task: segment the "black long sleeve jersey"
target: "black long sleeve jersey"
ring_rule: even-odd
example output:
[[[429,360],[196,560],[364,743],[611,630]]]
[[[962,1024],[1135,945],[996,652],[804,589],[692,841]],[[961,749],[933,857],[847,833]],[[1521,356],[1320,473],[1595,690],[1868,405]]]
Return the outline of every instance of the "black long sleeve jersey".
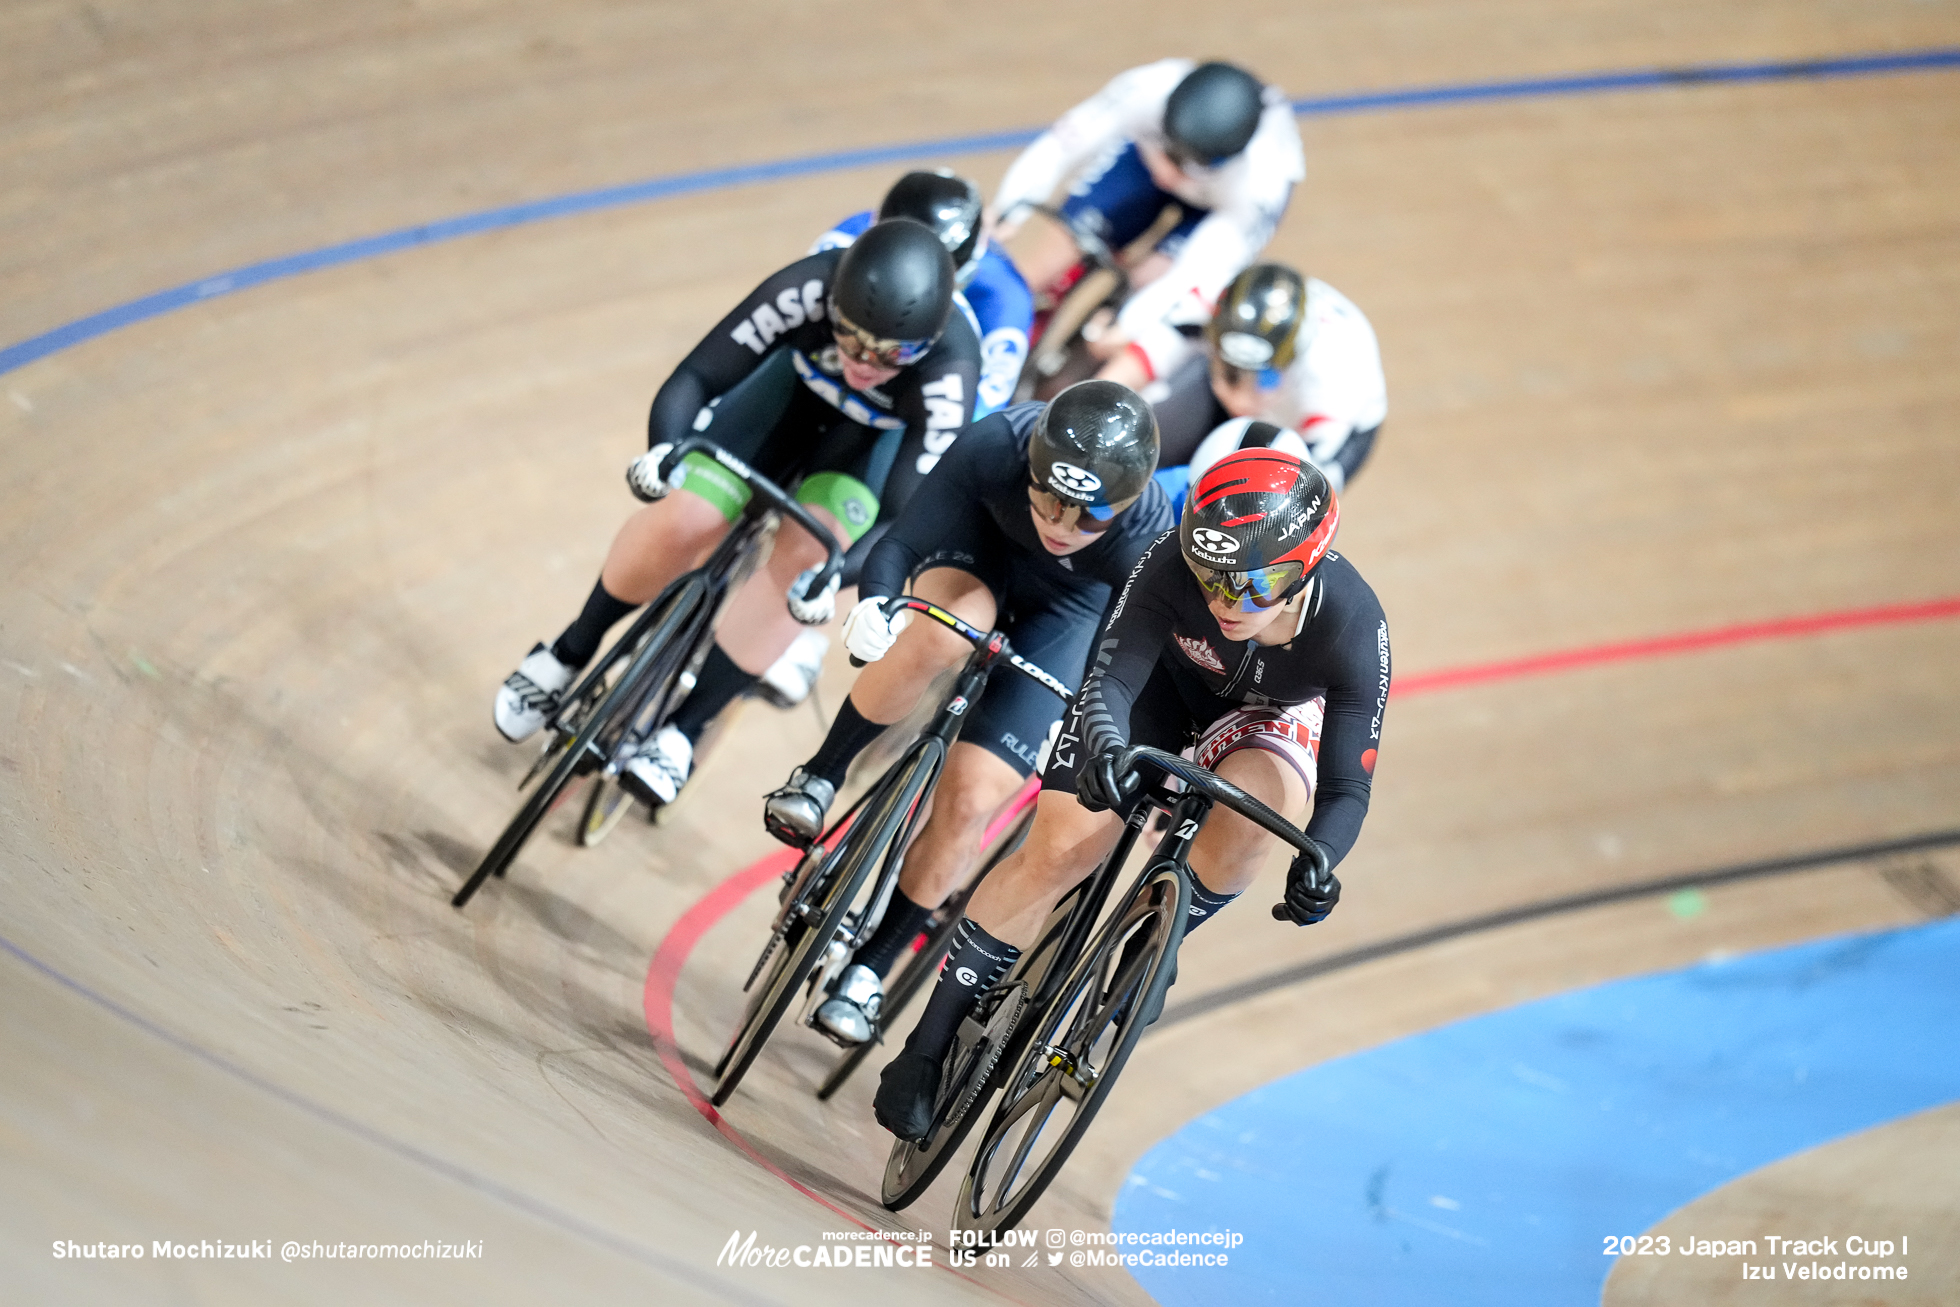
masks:
[[[904,432],[887,485],[872,487],[889,503],[900,503],[943,456],[971,418],[980,368],[980,344],[964,314],[953,312],[940,339],[928,353],[882,386],[856,392],[844,384],[826,308],[834,272],[847,250],[826,250],[796,261],[766,279],[709,332],[681,362],[657,393],[649,413],[648,445],[679,441],[694,432],[705,404],[731,390],[778,350],[788,349],[802,386],[847,420],[872,430]]]
[[[1168,499],[1153,480],[1141,498],[1092,543],[1071,555],[1055,556],[1042,545],[1031,521],[1027,449],[1031,431],[1047,404],[1034,401],[1009,407],[975,424],[959,437],[939,469],[916,490],[884,538],[869,552],[861,575],[860,594],[896,596],[925,561],[960,563],[959,554],[985,547],[991,531],[1012,548],[1013,590],[1048,594],[1099,614],[1152,540],[1172,523]],[[1076,669],[1049,669],[1066,678]],[[966,557],[968,569],[978,560]]]
[[[1177,533],[1160,536],[1139,560],[1107,614],[1082,687],[1064,722],[1050,769],[1051,781],[1113,745],[1128,746],[1136,717],[1157,720],[1181,713],[1198,730],[1242,704],[1298,705],[1322,696],[1325,706],[1314,808],[1306,833],[1327,846],[1336,864],[1351,850],[1366,815],[1391,677],[1390,643],[1385,616],[1375,593],[1345,556],[1329,552],[1310,581],[1304,624],[1296,637],[1282,646],[1225,639],[1180,551]],[[1175,694],[1181,704],[1138,704],[1150,684],[1152,696]]]

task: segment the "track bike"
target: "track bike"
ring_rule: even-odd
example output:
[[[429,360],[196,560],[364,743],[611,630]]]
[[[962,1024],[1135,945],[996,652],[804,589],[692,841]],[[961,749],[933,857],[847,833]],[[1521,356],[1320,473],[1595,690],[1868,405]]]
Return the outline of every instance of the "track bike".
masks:
[[[1130,271],[1178,221],[1182,211],[1169,205],[1149,229],[1121,250],[1111,247],[1089,223],[1046,204],[1027,204],[1020,210],[1037,214],[1063,229],[1071,237],[1081,257],[1082,273],[1054,305],[1033,344],[1016,388],[1015,401],[1050,398],[1069,385],[1094,375],[1103,364],[1087,347],[1107,329],[1134,288]]]
[[[884,1042],[884,1037],[916,996],[937,977],[939,967],[948,951],[966,905],[981,880],[1020,847],[1032,825],[1040,784],[1038,775],[1031,777],[1009,802],[1004,814],[1008,823],[1002,835],[994,841],[978,870],[936,909],[921,930],[925,942],[909,954],[884,989],[882,1003],[873,1038],[855,1046],[845,1053],[817,1089],[818,1100],[828,1101],[854,1073],[870,1053]]]
[[[945,625],[973,645],[973,651],[950,684],[930,722],[896,763],[807,849],[787,878],[770,935],[743,988],[753,996],[714,1072],[718,1079],[712,1100],[716,1106],[726,1103],[783,1017],[800,1004],[799,1024],[813,1026],[815,1013],[834,980],[875,931],[895,887],[906,848],[925,815],[927,804],[968,709],[977,702],[992,671],[1004,666],[1032,678],[1065,700],[1071,696],[1065,684],[1013,651],[1004,633],[980,631],[955,615],[923,600],[901,596],[884,605],[887,619],[907,610]]]
[[[954,1213],[955,1229],[1010,1230],[1026,1216],[1065,1163],[1109,1093],[1142,1032],[1160,1012],[1172,978],[1190,898],[1189,849],[1214,805],[1223,805],[1314,858],[1325,875],[1324,851],[1266,805],[1196,763],[1160,750],[1135,745],[1122,755],[1118,775],[1148,765],[1179,784],[1143,788],[1129,808],[1121,836],[1102,865],[1057,906],[1034,949],[965,1020],[948,1057],[935,1112],[962,1111],[960,1125],[970,1127],[982,1104],[998,1089],[1001,1095],[962,1182]],[[1158,809],[1170,818],[1158,845],[1099,928],[1096,924],[1127,859]],[[887,1165],[887,1190],[904,1160],[923,1146],[898,1141]],[[908,1201],[931,1181],[913,1184]]]
[[[784,516],[827,546],[828,560],[806,587],[805,594],[819,594],[843,565],[843,555],[820,522],[784,490],[711,441],[691,439],[678,444],[660,468],[663,478],[692,452],[707,455],[748,485],[750,500],[706,561],[668,586],[573,686],[549,722],[540,755],[518,785],[521,791],[542,774],[542,779],[451,902],[461,909],[491,875],[502,877],[534,830],[575,779],[597,772],[597,785],[580,824],[582,837],[594,826],[594,808],[603,800],[617,805],[624,796],[614,781],[640,742],[670,719],[693,685],[695,676],[712,643],[717,619],[728,600],[764,558]],[[619,816],[615,808],[598,813],[600,822]]]

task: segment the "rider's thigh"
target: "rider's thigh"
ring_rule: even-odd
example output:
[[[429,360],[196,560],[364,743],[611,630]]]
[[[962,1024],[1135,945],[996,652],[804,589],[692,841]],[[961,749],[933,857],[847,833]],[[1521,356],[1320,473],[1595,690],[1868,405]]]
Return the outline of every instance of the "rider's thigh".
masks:
[[[1042,792],[1037,801],[1035,821],[1022,848],[979,884],[966,914],[995,937],[1018,947],[1029,947],[1059,898],[1093,871],[1113,847],[1123,828],[1123,816],[1111,812],[1091,813],[1069,792],[1055,790]]]
[[[949,752],[945,770],[935,790],[930,817],[920,835],[907,854],[899,883],[913,902],[938,906],[976,864],[987,824],[1024,783],[1020,772],[989,751],[965,742],[956,742]]]
[[[919,574],[911,588],[911,594],[959,616],[970,625],[983,630],[993,629],[998,614],[998,604],[995,594],[985,581],[969,573],[953,567],[934,567]],[[914,621],[914,626],[929,626],[944,631],[937,623]],[[948,631],[947,636],[963,645],[964,639]]]
[[[607,591],[621,600],[636,604],[648,602],[679,574],[700,562],[725,533],[728,523],[719,507],[684,489],[677,489],[662,500],[637,509],[620,528],[608,553],[601,575]]]
[[[1240,892],[1252,883],[1265,859],[1280,845],[1271,835],[1252,822],[1222,807],[1215,807],[1191,848],[1190,865],[1207,888],[1220,895]],[[1249,746],[1230,753],[1216,765],[1215,772],[1297,825],[1303,816],[1311,793],[1298,771],[1279,754],[1263,748]]]
[[[828,556],[827,544],[812,537],[800,524],[789,518],[783,518],[766,570],[771,576],[786,583],[809,568],[821,565]],[[848,536],[839,520],[826,509],[806,504],[805,508],[830,533],[832,540],[841,551],[848,543]]]
[[[972,648],[966,640],[935,620],[913,615],[886,656],[864,668],[850,694],[854,705],[872,722],[894,722],[912,710],[935,676],[962,661]],[[992,629],[996,612],[993,594],[978,578],[951,568],[934,568],[922,574],[912,590],[914,596],[936,604],[981,629]]]
[[[935,792],[933,822],[944,820],[961,831],[982,828],[1024,784],[1024,777],[1013,767],[992,752],[975,744],[959,741],[949,751],[945,772]]]

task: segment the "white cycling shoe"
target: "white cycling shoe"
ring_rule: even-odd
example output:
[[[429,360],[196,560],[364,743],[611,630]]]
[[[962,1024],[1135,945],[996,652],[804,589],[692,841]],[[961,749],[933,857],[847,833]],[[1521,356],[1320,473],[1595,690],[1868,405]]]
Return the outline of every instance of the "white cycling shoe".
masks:
[[[882,983],[878,975],[867,966],[855,963],[844,971],[832,996],[818,1008],[815,1018],[817,1028],[841,1045],[852,1048],[873,1038],[882,1006]]]
[[[807,629],[799,633],[789,648],[761,677],[757,689],[761,696],[778,708],[790,708],[807,700],[821,673],[824,657],[830,645],[830,638],[821,630]]]
[[[672,725],[663,728],[620,769],[620,785],[637,798],[650,804],[671,804],[690,775],[693,751],[692,741]]]
[[[571,683],[578,669],[562,663],[545,644],[539,643],[497,691],[493,709],[494,722],[499,732],[512,742],[521,742],[536,732],[558,708],[561,695]]]

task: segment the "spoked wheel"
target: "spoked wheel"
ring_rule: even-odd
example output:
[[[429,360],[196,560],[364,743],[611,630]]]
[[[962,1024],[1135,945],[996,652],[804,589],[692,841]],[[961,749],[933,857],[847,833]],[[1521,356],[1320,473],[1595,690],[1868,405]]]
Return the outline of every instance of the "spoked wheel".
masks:
[[[577,832],[579,845],[592,848],[602,842],[616,827],[636,802],[617,782],[602,775],[594,779],[589,791]]]
[[[1006,1078],[1006,1088],[964,1180],[954,1213],[956,1229],[1011,1230],[1024,1218],[1060,1170],[1101,1106],[1149,1019],[1161,1006],[1170,978],[1176,931],[1189,909],[1188,889],[1174,866],[1166,865],[1150,876],[1068,976],[1050,1004],[1027,1026],[1026,1050]]]
[[[973,1015],[964,1021],[945,1062],[933,1127],[924,1141],[894,1141],[881,1188],[881,1200],[890,1210],[901,1210],[929,1188],[981,1117],[1004,1071],[1018,1064],[1030,1021],[1029,1007],[1046,986],[1047,973],[1057,964],[1057,952],[1078,897],[1073,891],[1051,912],[1039,941],[1018,963],[1005,984],[987,995]]]
[[[502,875],[573,778],[604,763],[599,743],[603,732],[621,730],[651,695],[663,688],[662,682],[678,674],[686,650],[680,647],[701,616],[707,588],[697,575],[668,593],[647,629],[647,633],[627,667],[559,749],[546,748],[550,761],[540,781],[468,880],[451,900],[454,907],[462,908],[491,874]]]
[[[716,1069],[719,1079],[711,1101],[718,1107],[728,1100],[782,1018],[822,980],[824,959],[852,910],[867,911],[877,886],[876,872],[880,860],[894,853],[900,836],[937,769],[937,759],[922,749],[865,804],[861,814],[796,896],[779,943],[772,938],[773,960],[765,949],[761,975],[741,1024]]]
[[[1034,809],[1032,804],[995,847],[971,882],[957,891],[935,914],[924,944],[910,955],[885,992],[876,1036],[846,1053],[816,1092],[819,1100],[827,1100],[850,1078],[870,1053],[882,1044],[882,1038],[913,999],[937,974],[968,900],[980,881],[1020,846],[1032,825]]]

